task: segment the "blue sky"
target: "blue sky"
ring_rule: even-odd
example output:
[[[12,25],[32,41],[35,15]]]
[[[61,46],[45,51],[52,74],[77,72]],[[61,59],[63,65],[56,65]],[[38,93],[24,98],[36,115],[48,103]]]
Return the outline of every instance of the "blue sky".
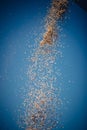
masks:
[[[47,8],[48,8],[50,4],[50,0],[36,0],[35,2],[31,0],[21,1],[11,1],[7,0],[7,1],[1,3],[0,12],[0,22],[1,20],[0,27],[0,61],[1,59],[0,66],[0,121],[0,130],[22,130],[18,127],[17,122],[17,114],[16,112],[18,109],[23,100],[22,97],[23,96],[21,88],[24,86],[27,79],[26,72],[27,67],[29,63],[26,59],[33,53],[33,48],[36,48],[39,43],[34,42],[37,38],[41,39],[41,36],[44,31],[44,27],[45,23],[44,21],[47,13]],[[61,98],[66,98],[66,101],[70,102],[66,106],[66,102],[65,105],[66,109],[63,109],[63,118],[62,116],[64,126],[64,130],[79,130],[86,129],[86,109],[87,105],[86,100],[87,97],[86,92],[86,70],[87,48],[86,29],[87,17],[87,13],[75,4],[71,4],[69,7],[70,13],[67,13],[68,18],[66,21],[62,21],[62,25],[61,25],[63,29],[60,33],[60,41],[64,48],[60,48],[63,54],[62,58],[58,59],[57,64],[58,68],[62,70],[61,71],[63,76],[62,80],[61,77],[58,82],[62,82],[61,89]],[[61,35],[65,35],[65,37],[63,36]],[[58,47],[57,50],[59,49]]]

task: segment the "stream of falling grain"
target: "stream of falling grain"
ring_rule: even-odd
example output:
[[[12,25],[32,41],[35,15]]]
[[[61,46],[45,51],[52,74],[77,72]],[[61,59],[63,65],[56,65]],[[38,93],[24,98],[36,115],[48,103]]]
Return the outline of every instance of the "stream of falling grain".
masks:
[[[59,95],[59,88],[55,86],[57,78],[55,74],[55,69],[56,58],[58,54],[57,50],[56,49],[55,41],[58,34],[57,35],[56,26],[57,22],[62,16],[66,11],[68,2],[68,0],[53,0],[51,4],[51,9],[50,7],[49,11],[47,15],[46,22],[45,30],[47,31],[43,34],[43,38],[40,42],[39,46],[34,53],[31,58],[31,63],[28,67],[27,75],[29,79],[29,86],[27,91],[27,95],[24,101],[23,105],[25,109],[24,114],[22,121],[26,130],[51,130],[57,126],[60,122],[61,112],[61,106],[62,102]]]

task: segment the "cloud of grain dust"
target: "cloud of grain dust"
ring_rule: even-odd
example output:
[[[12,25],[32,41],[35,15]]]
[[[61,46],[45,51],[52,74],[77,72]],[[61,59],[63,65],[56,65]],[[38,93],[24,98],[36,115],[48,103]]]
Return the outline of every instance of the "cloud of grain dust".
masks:
[[[40,43],[41,47],[42,46],[45,44],[51,44],[49,45],[53,44],[53,42],[56,38],[57,35],[56,30],[56,24],[57,22],[62,16],[66,11],[67,10],[68,0],[53,0],[52,3],[51,7],[47,16],[46,25],[46,30],[45,28],[46,31],[43,36],[43,39]]]

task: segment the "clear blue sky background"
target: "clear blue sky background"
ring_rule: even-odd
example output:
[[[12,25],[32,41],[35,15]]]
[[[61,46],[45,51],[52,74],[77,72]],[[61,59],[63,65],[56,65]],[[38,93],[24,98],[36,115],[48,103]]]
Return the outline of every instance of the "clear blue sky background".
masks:
[[[39,37],[41,39],[40,35],[43,31],[44,23],[44,17],[46,16],[47,12],[47,8],[50,4],[50,0],[38,0],[34,1],[30,0],[18,0],[20,1],[14,0],[10,1],[10,0],[0,2],[0,130],[22,130],[18,127],[17,122],[17,113],[15,112],[18,108],[22,102],[21,96],[23,96],[22,91],[20,94],[20,88],[22,88],[25,84],[27,77],[25,73],[28,63],[29,62],[25,59],[30,55],[31,51],[32,50],[28,48],[28,45],[33,47],[30,48],[33,48],[35,44],[35,39]],[[86,70],[87,48],[86,29],[87,17],[87,13],[75,4],[71,4],[69,8],[70,11],[72,12],[67,15],[71,18],[66,20],[68,21],[66,23],[65,21],[62,25],[63,30],[60,35],[65,34],[63,35],[67,35],[65,37],[61,37],[61,42],[64,46],[66,48],[60,48],[63,53],[63,58],[61,58],[58,62],[57,60],[58,66],[61,70],[63,77],[62,81],[59,79],[62,83],[61,90],[61,98],[66,98],[70,103],[66,105],[65,104],[66,109],[64,109],[63,119],[64,129],[62,130],[86,130],[87,127],[86,122],[86,116],[87,100],[86,102],[87,97],[86,90],[87,92],[86,75]]]

